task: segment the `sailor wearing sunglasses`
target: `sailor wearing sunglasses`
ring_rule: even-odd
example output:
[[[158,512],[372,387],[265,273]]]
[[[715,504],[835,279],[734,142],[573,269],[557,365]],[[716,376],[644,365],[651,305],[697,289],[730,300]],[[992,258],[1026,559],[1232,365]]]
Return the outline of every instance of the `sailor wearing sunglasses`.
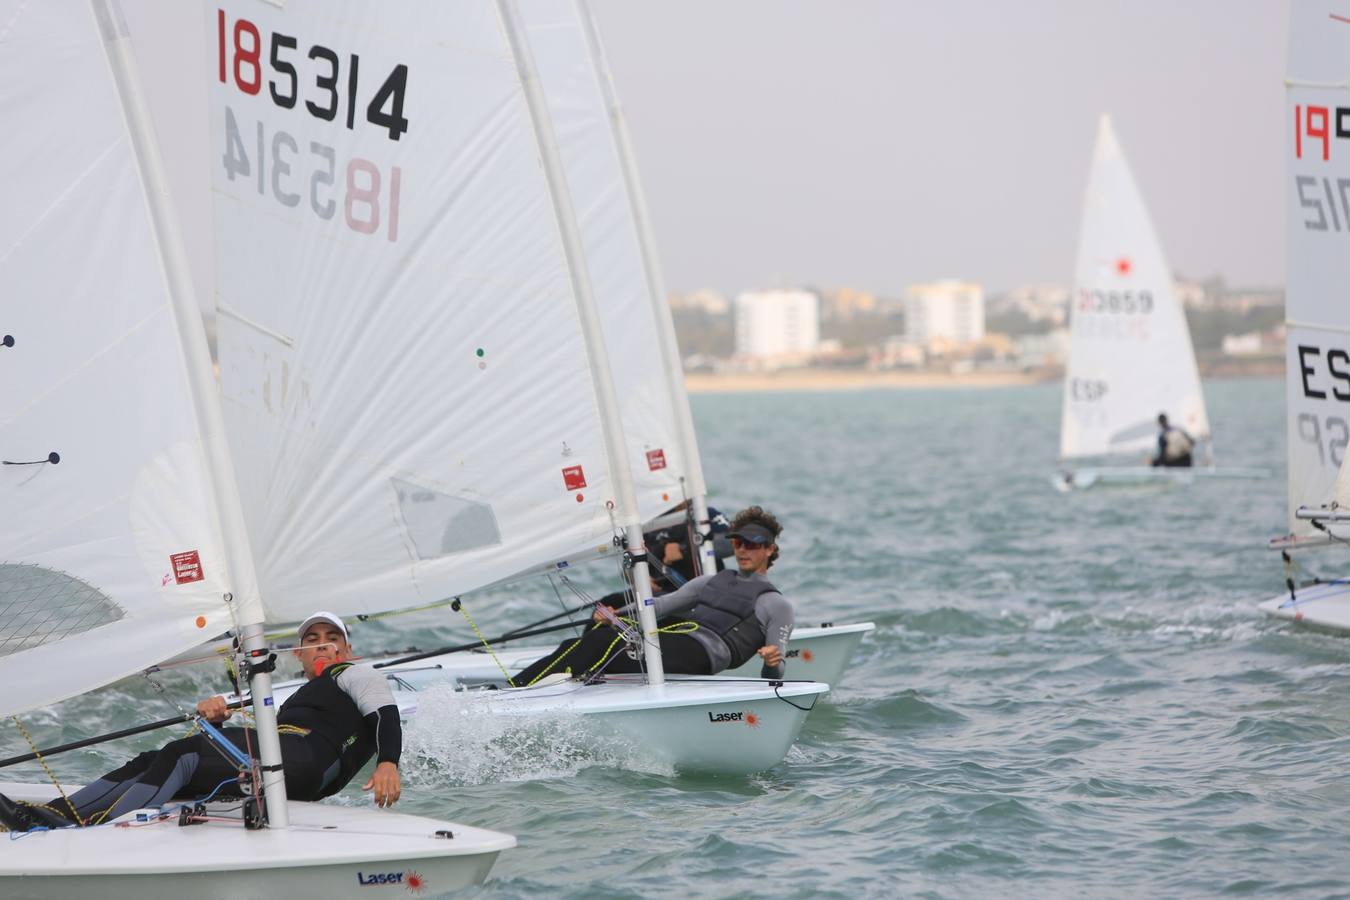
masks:
[[[757,655],[763,660],[760,678],[782,679],[787,645],[795,621],[792,606],[767,579],[767,572],[780,555],[776,541],[782,529],[774,515],[754,505],[736,514],[729,532],[737,568],[695,577],[676,590],[652,599],[660,630],[659,638],[665,670],[673,674],[709,675],[737,667]],[[593,626],[580,639],[567,641],[511,679],[514,686],[529,686],[546,676],[564,671],[584,680],[606,673],[629,673],[641,671],[641,663],[626,652],[622,623],[612,624],[609,609],[596,609]],[[632,604],[617,610],[618,616],[636,616]]]

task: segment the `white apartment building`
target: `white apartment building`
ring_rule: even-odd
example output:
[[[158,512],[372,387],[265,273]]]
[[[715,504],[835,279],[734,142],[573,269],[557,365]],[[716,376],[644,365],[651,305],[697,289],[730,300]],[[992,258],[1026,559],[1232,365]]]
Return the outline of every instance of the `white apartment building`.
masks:
[[[805,291],[773,290],[756,292],[743,292],[735,298],[735,351],[738,356],[766,358],[808,355],[816,351],[819,343],[819,299],[816,294]]]
[[[980,285],[952,280],[946,280],[910,286],[905,291],[905,324],[907,338],[917,343],[922,344],[944,339],[959,344],[977,341],[985,336],[984,291]]]

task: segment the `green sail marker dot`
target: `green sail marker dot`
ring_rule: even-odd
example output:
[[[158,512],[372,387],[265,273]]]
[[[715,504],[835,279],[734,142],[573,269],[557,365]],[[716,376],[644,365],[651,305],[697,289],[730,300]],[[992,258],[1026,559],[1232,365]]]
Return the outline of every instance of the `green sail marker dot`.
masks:
[[[476,351],[476,356],[480,358],[485,357],[485,350],[482,348],[478,348]]]

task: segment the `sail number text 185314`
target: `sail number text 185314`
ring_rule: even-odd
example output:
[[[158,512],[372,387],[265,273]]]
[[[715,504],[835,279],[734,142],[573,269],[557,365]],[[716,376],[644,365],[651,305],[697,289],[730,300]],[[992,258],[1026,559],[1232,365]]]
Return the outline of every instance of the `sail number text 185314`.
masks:
[[[396,142],[411,128],[403,114],[408,75],[408,65],[396,64],[365,103],[364,114],[358,117],[360,90],[360,55],[347,53],[345,66],[339,53],[321,44],[312,45],[302,57],[296,37],[276,32],[264,33],[253,22],[242,18],[230,23],[224,10],[217,10],[218,81],[250,97],[269,96],[275,108],[298,111],[302,105],[312,120],[337,123],[341,114],[346,130],[371,127]],[[228,103],[224,108],[224,145],[221,158],[228,180],[253,179],[259,196],[269,196],[285,207],[298,208],[304,203],[319,219],[333,220],[341,203],[342,219],[351,230],[360,234],[384,233],[388,241],[397,241],[402,173],[399,166],[383,166],[367,158],[340,159],[337,149],[325,141],[299,141],[293,134],[257,119],[241,130],[239,114]]]

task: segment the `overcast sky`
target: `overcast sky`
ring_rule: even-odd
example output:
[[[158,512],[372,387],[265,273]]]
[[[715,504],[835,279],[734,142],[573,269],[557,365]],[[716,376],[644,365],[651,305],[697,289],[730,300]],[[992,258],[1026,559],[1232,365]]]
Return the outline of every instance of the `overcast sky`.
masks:
[[[976,280],[993,292],[1031,283],[1067,283],[1071,277],[1082,194],[1099,113],[1110,112],[1174,270],[1194,279],[1218,274],[1238,286],[1283,286],[1283,74],[1289,0],[593,0],[629,121],[671,291],[714,287],[727,293],[775,284],[860,287],[893,296],[909,283],[947,277]],[[137,40],[171,27],[200,48],[201,13],[165,15],[167,0],[123,0]],[[150,98],[186,104],[204,88],[156,75],[150,62]],[[178,15],[178,25],[152,24]]]
[[[1218,274],[1239,285],[1283,285],[1283,80],[1288,0],[945,0],[936,3],[889,0],[594,0],[631,124],[671,289],[690,289],[705,284],[731,291],[779,278],[784,283],[846,284],[894,293],[910,282],[946,277],[971,278],[994,290],[1071,278],[1082,196],[1099,113],[1110,112],[1174,269],[1194,278]]]

